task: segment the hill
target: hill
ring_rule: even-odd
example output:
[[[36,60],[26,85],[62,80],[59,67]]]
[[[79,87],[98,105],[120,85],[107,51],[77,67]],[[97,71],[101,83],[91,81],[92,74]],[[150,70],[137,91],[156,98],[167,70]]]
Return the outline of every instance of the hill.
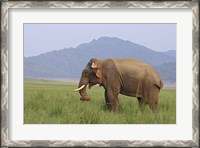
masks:
[[[165,52],[157,52],[153,50],[138,44],[128,41],[113,37],[101,37],[100,39],[90,41],[92,42],[82,44],[75,48],[66,48],[45,53],[37,56],[29,57],[24,57],[24,74],[25,78],[33,78],[56,79],[79,78],[82,70],[91,58],[127,58],[129,57],[137,59],[149,64],[156,68],[164,80],[174,82],[176,75],[174,75],[176,69],[176,65],[174,64],[171,65],[173,68],[167,66],[168,63],[176,63],[176,56],[172,55],[172,56]]]
[[[165,63],[158,66],[154,66],[154,68],[158,73],[162,79],[165,83],[165,85],[167,85],[172,86],[176,84],[176,62],[172,62],[170,63]]]
[[[164,54],[171,57],[176,58],[176,50],[170,50],[162,52]]]

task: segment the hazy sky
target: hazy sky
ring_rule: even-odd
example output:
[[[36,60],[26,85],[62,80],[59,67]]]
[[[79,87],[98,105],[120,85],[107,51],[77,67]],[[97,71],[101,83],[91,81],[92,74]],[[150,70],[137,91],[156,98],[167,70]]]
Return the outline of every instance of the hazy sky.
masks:
[[[24,24],[24,55],[25,57],[36,55],[50,51],[55,50],[72,47],[77,47],[79,44],[92,41],[93,39],[97,39],[104,36],[109,37],[116,37],[120,38],[124,40],[128,40],[142,45],[157,51],[176,50],[176,24]]]

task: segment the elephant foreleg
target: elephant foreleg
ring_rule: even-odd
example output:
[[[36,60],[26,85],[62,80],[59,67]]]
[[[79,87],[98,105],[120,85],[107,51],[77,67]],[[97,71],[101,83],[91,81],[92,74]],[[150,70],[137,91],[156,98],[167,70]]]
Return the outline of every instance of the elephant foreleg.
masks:
[[[105,94],[106,93],[105,97],[106,95],[106,100],[107,102],[105,103],[109,103],[106,105],[112,108],[114,112],[118,112],[118,94],[113,92],[111,88],[109,86],[106,90]]]
[[[107,94],[107,90],[106,89],[104,94],[105,96],[106,105],[108,110],[111,110],[112,108],[111,102],[110,102]]]

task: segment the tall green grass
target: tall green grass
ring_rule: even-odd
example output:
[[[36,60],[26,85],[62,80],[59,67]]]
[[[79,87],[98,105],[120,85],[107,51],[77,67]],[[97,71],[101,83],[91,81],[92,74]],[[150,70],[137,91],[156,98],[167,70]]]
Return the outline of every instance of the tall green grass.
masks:
[[[55,81],[35,80],[25,79],[24,86],[24,123],[27,124],[176,124],[176,89],[161,89],[158,105],[158,113],[153,113],[149,107],[150,106],[145,106],[144,110],[140,111],[138,107],[138,102],[136,98],[132,97],[128,97],[123,95],[119,95],[119,113],[114,113],[107,110],[106,109],[104,97],[104,89],[99,87],[94,86],[91,90],[86,90],[91,97],[91,101],[80,101],[79,93],[72,91],[77,88],[77,83],[71,83]]]

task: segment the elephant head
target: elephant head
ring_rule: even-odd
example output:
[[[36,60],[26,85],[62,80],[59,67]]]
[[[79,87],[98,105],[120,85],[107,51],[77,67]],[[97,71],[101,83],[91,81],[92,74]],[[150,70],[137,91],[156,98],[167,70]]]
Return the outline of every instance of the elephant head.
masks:
[[[80,100],[85,101],[89,101],[90,99],[91,98],[87,95],[86,88],[89,83],[89,89],[94,85],[99,84],[101,87],[102,81],[102,65],[101,60],[96,59],[92,58],[94,59],[91,59],[82,72],[78,87],[79,88],[74,91],[79,91],[79,92],[81,96]]]

